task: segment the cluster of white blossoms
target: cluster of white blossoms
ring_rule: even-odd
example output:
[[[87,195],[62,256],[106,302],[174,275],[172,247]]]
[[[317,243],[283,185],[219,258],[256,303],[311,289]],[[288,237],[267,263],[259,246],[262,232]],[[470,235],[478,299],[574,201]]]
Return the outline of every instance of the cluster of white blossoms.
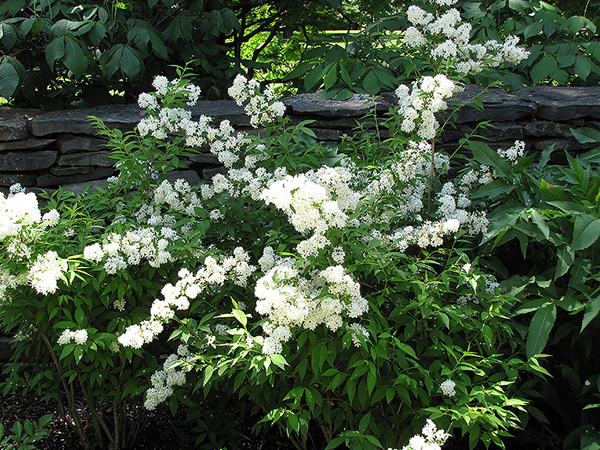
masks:
[[[144,403],[145,408],[149,410],[154,410],[159,404],[163,402],[172,395],[174,386],[182,386],[186,381],[186,372],[190,371],[192,366],[190,363],[193,359],[190,355],[189,351],[186,346],[179,346],[177,354],[172,354],[168,357],[163,365],[163,369],[155,372],[151,377],[151,382],[152,386],[146,392],[146,397]]]
[[[402,450],[440,450],[443,445],[449,436],[444,430],[437,430],[437,427],[433,421],[427,418],[426,424],[422,430],[422,435],[413,436],[409,441],[408,445],[403,447]],[[394,450],[390,448],[387,450]]]
[[[62,276],[67,267],[66,261],[59,257],[57,253],[53,251],[48,251],[47,253],[38,255],[31,267],[27,276],[31,286],[35,289],[37,293],[44,295],[55,292],[58,288],[57,283]]]
[[[345,318],[357,318],[369,310],[368,301],[361,296],[359,283],[347,274],[343,266],[330,266],[324,270],[315,272],[308,278],[301,276],[297,269],[286,265],[277,265],[269,270],[263,277],[258,280],[255,287],[256,311],[269,319],[262,327],[267,336],[264,340],[263,353],[268,354],[281,353],[282,343],[287,341],[292,337],[291,328],[300,328],[313,330],[320,325],[325,325],[330,331],[337,331],[344,323]],[[323,295],[324,288],[327,288],[327,295]],[[356,328],[354,332],[361,332]]]
[[[345,228],[348,217],[337,201],[332,199],[325,187],[310,180],[303,174],[294,176],[288,176],[284,179],[276,182],[262,192],[261,198],[267,204],[273,204],[287,215],[290,222],[298,232],[303,233],[314,232],[322,235],[331,228]]]
[[[352,332],[352,338],[353,344],[357,347],[361,347],[361,339],[365,340],[369,338],[370,334],[363,325],[356,322],[348,325],[348,329]]]
[[[514,145],[506,149],[498,149],[497,152],[500,156],[509,161],[513,165],[517,163],[519,159],[524,155],[525,149],[525,142],[517,140]]]
[[[39,209],[37,197],[34,193],[17,192],[16,194],[5,197],[3,193],[0,193],[0,240],[21,234],[23,228],[40,223],[43,218]]]
[[[98,263],[104,260],[104,270],[109,274],[115,274],[118,270],[123,270],[133,265],[139,265],[144,259],[151,267],[159,267],[176,259],[167,248],[179,237],[177,232],[170,227],[160,227],[159,231],[151,227],[140,227],[129,231],[122,235],[113,232],[108,236],[105,243],[101,244],[97,243],[86,246],[83,253],[84,259]]]
[[[264,126],[274,122],[285,114],[286,108],[283,102],[277,100],[277,96],[273,90],[269,88],[264,89],[262,95],[260,92],[260,85],[255,79],[247,80],[243,75],[238,74],[234,80],[233,85],[228,89],[228,93],[236,102],[240,106],[244,106],[246,112],[250,118],[251,125],[256,128],[259,126]]]
[[[398,98],[399,108],[399,113],[403,118],[401,126],[402,131],[406,133],[411,133],[416,130],[416,134],[423,140],[431,140],[436,137],[439,124],[435,116],[436,113],[447,108],[447,104],[445,99],[450,97],[460,89],[454,82],[441,73],[434,77],[426,76],[413,83],[412,90],[405,85],[400,85],[395,92]]]
[[[440,389],[441,389],[444,396],[453,397],[456,395],[455,386],[456,388],[456,383],[449,379],[447,380],[446,380],[440,384]]]
[[[411,48],[427,47],[427,51],[435,61],[452,61],[457,72],[463,75],[473,72],[478,73],[486,66],[496,67],[505,62],[517,64],[529,56],[529,52],[518,46],[518,37],[511,36],[503,43],[493,40],[488,41],[482,44],[470,44],[472,25],[467,22],[463,22],[459,11],[454,8],[445,10],[437,6],[448,7],[456,2],[453,0],[431,0],[436,7],[433,13],[427,12],[418,6],[412,4],[407,11],[407,18],[412,25],[406,29],[404,39],[407,46]]]
[[[58,339],[57,343],[60,345],[66,345],[72,342],[78,345],[82,345],[86,343],[88,338],[88,333],[86,329],[81,329],[73,331],[69,329],[65,329],[62,333]]]
[[[223,286],[227,280],[238,286],[245,287],[249,279],[257,268],[249,264],[250,255],[239,246],[233,250],[233,255],[216,258],[212,256],[207,256],[202,267],[193,273],[186,269],[181,269],[178,274],[179,278],[175,285],[166,284],[161,291],[164,300],[157,299],[153,302],[150,312],[150,318],[138,324],[127,327],[126,332],[118,338],[119,343],[126,347],[140,348],[145,343],[152,341],[163,329],[162,323],[173,318],[176,310],[187,310],[190,305],[190,301],[196,298],[209,287],[213,290]]]

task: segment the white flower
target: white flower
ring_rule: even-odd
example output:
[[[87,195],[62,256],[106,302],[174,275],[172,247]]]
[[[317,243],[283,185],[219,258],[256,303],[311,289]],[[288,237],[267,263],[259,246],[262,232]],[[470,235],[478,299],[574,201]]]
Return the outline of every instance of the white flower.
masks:
[[[440,384],[440,387],[442,391],[443,395],[450,397],[454,397],[456,393],[455,389],[456,383],[449,379]]]

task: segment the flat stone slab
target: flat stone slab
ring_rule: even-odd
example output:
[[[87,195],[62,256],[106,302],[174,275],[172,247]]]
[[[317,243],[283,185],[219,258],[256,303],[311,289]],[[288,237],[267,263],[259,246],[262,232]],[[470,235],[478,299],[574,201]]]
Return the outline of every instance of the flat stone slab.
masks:
[[[106,145],[107,141],[102,139],[86,136],[79,136],[71,134],[61,136],[56,140],[58,148],[61,153],[68,153],[80,151],[96,151],[107,148]]]
[[[356,94],[350,99],[345,101],[331,100],[317,100],[317,93],[306,93],[283,99],[287,107],[289,112],[299,115],[313,115],[336,118],[361,117],[372,111],[375,106],[379,112],[385,112],[389,110],[390,103],[382,98],[374,100],[372,96],[364,94]]]
[[[496,122],[515,121],[534,117],[538,109],[537,105],[531,98],[518,93],[521,91],[511,92],[507,92],[500,89],[490,89],[484,92],[482,86],[472,85],[467,85],[464,90],[447,99],[447,101],[456,116],[453,123],[460,123],[490,121]],[[469,104],[479,95],[483,105],[482,112]]]
[[[529,98],[538,105],[537,119],[564,122],[570,120],[588,117],[600,119],[600,87],[552,87],[528,87],[517,91],[522,99]]]
[[[102,119],[107,126],[111,128],[116,128],[126,131],[133,130],[136,125],[147,113],[135,104],[130,105],[108,105],[92,108],[46,112],[32,119],[31,124],[32,133],[36,136],[44,136],[57,133],[65,133],[91,135],[95,135],[97,133],[90,119],[90,115]]]
[[[57,158],[58,151],[39,150],[41,151],[24,151],[0,153],[0,171],[15,171],[22,172],[46,169],[53,165]]]
[[[110,152],[95,152],[91,153],[74,153],[63,155],[60,158],[58,162],[59,166],[91,166],[110,167],[114,166],[117,160],[109,157]]]
[[[95,180],[102,180],[113,175],[114,171],[112,168],[103,167],[83,174],[73,174],[66,176],[58,176],[51,174],[43,174],[37,178],[37,185],[40,187],[61,186],[62,185]]]
[[[0,142],[0,151],[28,150],[39,149],[44,148],[55,142],[55,139],[27,139],[23,140],[4,142]]]

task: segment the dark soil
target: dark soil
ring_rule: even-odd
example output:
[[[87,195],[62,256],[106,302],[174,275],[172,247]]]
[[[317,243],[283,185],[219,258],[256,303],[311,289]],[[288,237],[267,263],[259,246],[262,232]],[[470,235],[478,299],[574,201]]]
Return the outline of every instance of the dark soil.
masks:
[[[28,419],[36,422],[43,416],[50,413],[54,414],[52,421],[44,427],[49,432],[42,440],[35,443],[36,448],[40,450],[78,450],[82,448],[75,431],[59,417],[56,402],[46,403],[43,398],[34,394],[26,394],[12,393],[0,398],[0,421],[5,427],[5,436],[10,435],[14,422],[24,422]],[[195,437],[192,433],[192,427],[183,420],[172,416],[167,410],[162,413],[151,413],[131,450],[188,450],[212,447],[198,446],[194,444]],[[262,436],[251,435],[249,426],[247,430],[239,430],[238,445],[242,450],[295,450],[292,444],[286,439],[281,438],[275,429]],[[86,420],[85,406],[81,404],[82,417]],[[93,434],[91,423],[89,433]],[[0,445],[0,449],[6,448]]]

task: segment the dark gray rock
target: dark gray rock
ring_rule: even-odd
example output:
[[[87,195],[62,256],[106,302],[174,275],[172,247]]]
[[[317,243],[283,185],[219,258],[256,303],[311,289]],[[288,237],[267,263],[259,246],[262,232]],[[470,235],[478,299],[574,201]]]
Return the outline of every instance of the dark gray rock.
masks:
[[[39,170],[49,168],[56,160],[58,153],[57,151],[40,150],[42,151],[32,151],[14,152],[0,153],[0,171],[13,171],[22,172]]]
[[[306,93],[283,99],[290,112],[299,115],[314,115],[324,117],[344,118],[353,117],[361,117],[369,113],[376,107],[378,111],[383,112],[388,111],[390,104],[386,101],[382,99],[373,100],[371,96],[362,94],[356,94],[350,99],[346,101],[328,100],[316,100],[316,93]]]
[[[102,149],[106,149],[106,140],[85,136],[78,136],[70,134],[58,136],[57,141],[58,150],[62,153],[69,153],[79,151],[98,151]]]
[[[227,119],[230,121],[233,126],[250,126],[250,119],[246,114],[244,108],[236,104],[235,101],[222,100],[220,101],[211,101],[199,102],[191,108],[192,116],[196,119],[202,115],[208,116],[213,118],[213,126],[218,125],[222,120]]]
[[[42,175],[37,178],[37,185],[40,187],[45,187],[58,186],[75,183],[94,180],[102,180],[113,175],[114,171],[112,168],[97,168],[99,169],[82,174],[74,174],[67,176],[57,176],[50,174],[46,174]]]
[[[172,171],[167,173],[166,178],[170,183],[174,183],[177,179],[182,179],[186,180],[189,184],[193,186],[202,182],[202,181],[198,173],[192,170],[178,170],[176,171]]]
[[[202,176],[203,180],[210,181],[215,175],[220,174],[226,175],[228,172],[227,168],[223,167],[213,167],[209,168],[204,168],[202,171]]]
[[[572,127],[566,124],[542,120],[537,121],[529,122],[523,124],[523,132],[525,137],[560,137],[564,138],[573,137],[570,128]]]
[[[62,190],[73,193],[73,194],[78,195],[83,194],[87,189],[90,193],[99,188],[104,188],[109,183],[105,180],[94,180],[96,181],[91,181],[76,183],[67,184],[62,186]]]
[[[109,128],[117,128],[123,131],[130,131],[134,129],[137,124],[146,114],[146,112],[134,104],[132,105],[109,105],[91,108],[72,110],[55,111],[44,113],[32,119],[31,123],[32,131],[35,136],[43,136],[51,134],[65,133],[94,135],[97,133],[92,124],[89,116],[94,116],[102,119]]]
[[[85,166],[63,167],[58,167],[54,166],[49,168],[50,173],[57,176],[62,177],[66,176],[83,174],[90,173],[97,168],[94,166]]]
[[[569,152],[578,152],[590,150],[599,146],[595,143],[591,143],[581,144],[574,138],[570,139],[547,139],[536,141],[534,144],[534,148],[540,152],[555,143],[555,150],[565,150]]]
[[[37,179],[35,174],[9,173],[0,173],[0,186],[9,187],[19,182],[22,186],[35,186]]]
[[[215,165],[220,164],[217,156],[211,153],[197,153],[189,157],[190,161],[195,164],[202,164]]]
[[[96,152],[94,153],[75,153],[63,155],[60,158],[58,162],[59,166],[91,166],[112,167],[118,160],[109,157],[110,152]]]
[[[474,85],[467,85],[463,91],[447,99],[451,112],[455,114],[454,123],[464,123],[471,122],[478,123],[482,121],[491,121],[495,122],[514,121],[534,117],[537,111],[537,104],[527,96],[519,94],[520,91],[512,92],[506,92],[500,89],[490,89],[486,91],[480,86]],[[478,96],[482,102],[483,110],[481,111],[472,106],[471,101]]]
[[[24,140],[4,142],[0,142],[0,151],[28,150],[32,150],[44,148],[55,142],[55,139],[28,139]]]
[[[555,87],[545,86],[543,87],[530,87],[519,90],[520,95],[523,99],[528,98],[535,102],[538,106],[537,116],[539,119],[562,122],[587,117],[600,118],[600,87]]]
[[[479,128],[474,133],[491,141],[516,140],[523,139],[524,135],[522,127],[514,123],[506,122],[500,122],[498,123],[490,123],[487,127]]]
[[[315,134],[317,141],[339,141],[341,136],[341,131],[332,129],[324,129],[312,128],[312,130]]]
[[[29,136],[29,128],[27,120],[18,120],[14,119],[12,120],[0,120],[0,141],[11,141],[27,139]]]

